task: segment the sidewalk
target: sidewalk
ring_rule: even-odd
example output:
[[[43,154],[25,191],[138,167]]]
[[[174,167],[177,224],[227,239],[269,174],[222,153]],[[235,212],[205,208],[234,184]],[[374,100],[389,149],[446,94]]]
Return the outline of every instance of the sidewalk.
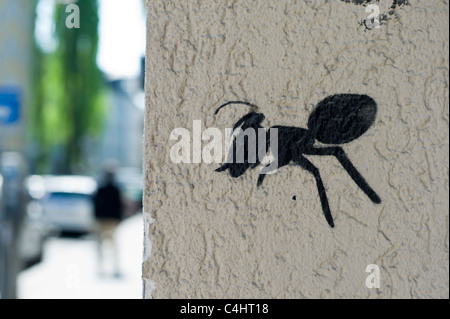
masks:
[[[69,238],[51,238],[47,241],[42,262],[22,272],[18,278],[18,299],[45,299],[49,298],[64,299],[142,299],[142,288],[141,271],[143,244],[143,228],[142,215],[136,215],[124,221],[119,227],[117,233],[117,240],[122,276],[118,278],[111,276],[112,269],[105,267],[104,275],[100,276],[98,272],[97,242],[92,238],[73,239]],[[109,254],[105,254],[105,259],[108,260]]]

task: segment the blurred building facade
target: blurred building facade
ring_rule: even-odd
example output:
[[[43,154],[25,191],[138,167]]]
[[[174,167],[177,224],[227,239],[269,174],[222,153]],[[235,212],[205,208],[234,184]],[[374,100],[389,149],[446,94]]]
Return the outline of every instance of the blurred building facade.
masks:
[[[120,79],[108,81],[108,100],[103,132],[99,140],[100,145],[98,154],[97,163],[102,163],[109,159],[114,159],[118,161],[120,166],[127,167],[142,168],[142,162],[143,119],[144,113],[144,92],[139,83],[139,79]]]

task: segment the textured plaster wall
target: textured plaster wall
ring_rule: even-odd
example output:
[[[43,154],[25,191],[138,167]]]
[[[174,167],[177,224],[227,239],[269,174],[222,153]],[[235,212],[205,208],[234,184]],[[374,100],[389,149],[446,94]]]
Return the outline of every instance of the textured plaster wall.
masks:
[[[448,140],[449,134],[448,58],[449,46],[448,1],[411,0],[409,5],[397,7],[377,29],[367,30],[360,22],[368,16],[363,6],[341,1],[247,0],[222,1],[148,0],[147,94],[144,167],[146,180],[144,199],[145,212],[144,295],[149,298],[424,298],[449,296]],[[357,168],[383,200],[380,205],[373,204],[354,183],[335,158],[307,156],[321,171],[336,226],[331,229],[324,219],[313,175],[296,166],[287,166],[265,179],[264,184],[257,189],[258,169],[249,171],[238,179],[214,171],[220,164],[173,164],[168,156],[174,142],[169,140],[170,132],[177,127],[192,129],[193,120],[201,120],[202,127],[228,128],[249,111],[246,107],[230,107],[215,116],[214,111],[220,104],[233,100],[248,101],[258,105],[266,117],[265,126],[282,125],[306,127],[308,117],[315,105],[325,97],[337,93],[369,94],[379,105],[377,119],[369,131],[358,139],[344,146],[344,150]],[[368,289],[365,285],[367,264],[376,264],[380,267],[381,289]],[[379,1],[381,13],[387,13],[393,1]]]

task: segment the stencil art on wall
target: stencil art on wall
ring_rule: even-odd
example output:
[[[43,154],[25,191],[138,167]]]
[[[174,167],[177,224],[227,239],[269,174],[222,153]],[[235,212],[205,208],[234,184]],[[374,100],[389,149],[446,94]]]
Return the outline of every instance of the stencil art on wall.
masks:
[[[322,208],[326,220],[330,226],[335,227],[321,175],[318,168],[303,155],[332,156],[336,157],[342,166],[362,191],[376,204],[381,203],[381,199],[355,167],[339,145],[348,143],[360,137],[372,126],[377,114],[377,104],[372,98],[366,95],[350,94],[337,94],[326,98],[320,101],[309,117],[307,128],[283,126],[273,126],[266,130],[261,124],[265,118],[263,114],[257,112],[258,106],[247,102],[233,101],[224,104],[216,110],[216,115],[223,108],[229,105],[238,104],[248,106],[252,111],[237,121],[233,127],[235,133],[227,160],[216,172],[222,172],[227,170],[232,177],[236,178],[244,174],[249,168],[253,169],[262,164],[265,156],[270,153],[273,158],[261,171],[257,183],[259,187],[267,175],[273,173],[278,169],[291,163],[301,167],[311,173],[315,179]],[[324,144],[335,146],[319,147],[314,145],[316,140]]]

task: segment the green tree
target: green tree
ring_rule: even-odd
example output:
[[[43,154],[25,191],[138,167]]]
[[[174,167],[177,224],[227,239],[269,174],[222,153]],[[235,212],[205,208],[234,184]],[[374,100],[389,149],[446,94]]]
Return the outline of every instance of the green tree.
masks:
[[[72,172],[74,167],[83,159],[82,148],[83,140],[87,137],[96,135],[101,130],[103,110],[103,78],[96,62],[98,47],[98,27],[99,21],[97,0],[78,0],[76,3],[79,8],[80,28],[69,28],[66,22],[70,20],[71,12],[66,12],[67,4],[55,2],[54,19],[55,30],[54,35],[57,45],[54,52],[44,53],[38,48],[36,54],[36,62],[40,65],[36,69],[36,96],[34,108],[32,114],[33,138],[39,150],[36,156],[39,161],[39,171],[43,171],[49,168],[50,151],[56,149],[60,150],[59,165],[50,169],[54,172],[67,174]]]

